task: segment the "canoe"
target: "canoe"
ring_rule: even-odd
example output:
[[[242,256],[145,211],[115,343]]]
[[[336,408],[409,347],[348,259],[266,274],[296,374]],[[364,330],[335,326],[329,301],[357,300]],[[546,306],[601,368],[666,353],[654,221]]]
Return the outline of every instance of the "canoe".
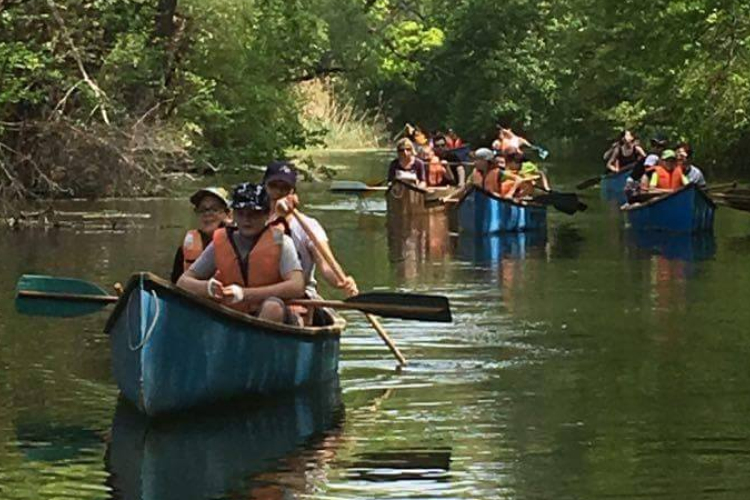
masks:
[[[475,186],[472,186],[457,205],[459,231],[477,234],[488,234],[506,232],[532,231],[546,227],[547,206],[503,198]]]
[[[292,498],[302,493],[293,487],[310,487],[310,473],[326,466],[325,457],[335,458],[345,414],[340,389],[325,384],[320,390],[297,392],[287,397],[265,401],[257,407],[239,407],[222,405],[207,412],[192,412],[163,419],[151,418],[140,413],[124,400],[117,403],[104,465],[110,474],[111,486],[119,493],[118,498],[143,500],[233,498]],[[269,476],[286,481],[269,482]],[[283,491],[266,491],[270,488]]]
[[[602,197],[609,200],[616,200],[620,202],[625,202],[625,195],[624,191],[628,176],[630,175],[631,169],[619,172],[606,174],[601,177],[600,185],[601,189]]]
[[[703,191],[691,184],[674,192],[655,198],[643,203],[627,205],[622,208],[631,227],[636,230],[656,230],[676,232],[699,232],[712,230],[716,205]]]
[[[391,184],[386,193],[386,197],[388,214],[399,217],[407,218],[445,212],[447,206],[440,199],[448,196],[457,189],[451,186],[445,187],[423,189],[412,184],[403,182],[399,180],[395,180]]]
[[[340,335],[345,326],[345,321],[330,311],[325,311],[328,324],[324,326],[302,327],[290,326],[258,319],[189,293],[150,273],[138,273],[131,278],[105,327],[110,339],[114,377],[124,397],[144,413],[151,416],[178,411],[240,396],[271,395],[330,380],[337,376]]]

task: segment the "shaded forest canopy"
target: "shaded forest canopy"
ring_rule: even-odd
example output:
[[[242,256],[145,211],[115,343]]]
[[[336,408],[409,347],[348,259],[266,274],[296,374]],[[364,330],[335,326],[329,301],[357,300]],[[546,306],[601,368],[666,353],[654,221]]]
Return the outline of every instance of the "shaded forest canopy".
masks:
[[[616,132],[626,126],[645,136],[658,132],[692,142],[700,163],[748,166],[742,161],[750,149],[750,3],[737,0],[507,0],[0,0],[0,197],[125,194],[156,189],[163,169],[186,169],[201,163],[236,164],[265,161],[290,149],[314,145],[325,135],[325,125],[300,119],[308,94],[299,90],[301,82],[321,79],[361,110],[373,110],[385,116],[395,131],[407,120],[429,129],[451,126],[475,142],[486,138],[498,120],[543,141],[566,139],[605,148]]]

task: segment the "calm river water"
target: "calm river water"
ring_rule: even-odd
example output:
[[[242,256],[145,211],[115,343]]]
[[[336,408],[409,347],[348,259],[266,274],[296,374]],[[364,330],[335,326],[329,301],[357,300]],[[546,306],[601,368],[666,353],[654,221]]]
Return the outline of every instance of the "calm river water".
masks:
[[[107,312],[65,320],[23,317],[14,312],[13,287],[20,273],[32,272],[83,278],[109,287],[135,271],[150,270],[167,276],[175,250],[192,218],[187,199],[58,204],[68,210],[111,208],[152,214],[125,230],[74,229],[2,231],[0,243],[0,408],[0,499],[131,499],[166,500],[314,498],[597,499],[606,498],[747,499],[750,489],[750,214],[719,209],[714,235],[698,237],[629,234],[614,206],[600,200],[597,188],[584,193],[590,210],[572,217],[551,212],[545,234],[503,236],[477,241],[449,234],[445,220],[435,219],[406,228],[387,224],[384,200],[376,195],[363,201],[329,194],[325,184],[305,184],[300,187],[305,211],[323,221],[340,261],[364,289],[397,289],[448,295],[456,321],[451,325],[392,321],[383,322],[411,364],[402,371],[360,314],[346,313],[349,326],[343,339],[339,388],[297,395],[249,409],[236,408],[160,422],[147,422],[121,404],[110,371],[109,339],[102,332]],[[382,178],[388,156],[371,153],[328,155],[322,161],[349,167],[339,178],[368,180]],[[562,189],[596,173],[597,165],[551,164],[549,173]],[[243,179],[237,175],[222,179],[227,185]]]

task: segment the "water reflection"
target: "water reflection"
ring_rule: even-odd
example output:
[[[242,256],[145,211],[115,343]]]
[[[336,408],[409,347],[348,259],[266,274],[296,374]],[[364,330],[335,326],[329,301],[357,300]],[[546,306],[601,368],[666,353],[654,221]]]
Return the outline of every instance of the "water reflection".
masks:
[[[669,260],[698,261],[710,259],[714,257],[716,250],[715,238],[713,233],[699,233],[695,234],[681,233],[671,233],[656,231],[641,231],[629,230],[626,234],[626,243],[634,247],[642,253],[649,255],[657,255]]]
[[[231,497],[266,499],[286,498],[305,492],[325,464],[334,458],[340,438],[344,414],[340,389],[336,386],[297,394],[281,400],[267,401],[253,408],[217,408],[206,414],[193,414],[158,420],[148,419],[124,401],[118,404],[112,427],[112,436],[107,455],[107,465],[114,498],[125,500],[198,500]]]
[[[447,215],[443,214],[431,214],[416,218],[405,218],[388,216],[387,221],[389,260],[394,266],[399,277],[408,281],[417,279],[423,264],[443,261],[450,256],[451,251],[450,236]]]
[[[504,259],[524,259],[531,256],[539,257],[546,255],[547,234],[546,230],[514,233],[505,233],[493,235],[476,235],[468,233],[459,233],[456,249],[457,258],[479,264],[498,264]]]

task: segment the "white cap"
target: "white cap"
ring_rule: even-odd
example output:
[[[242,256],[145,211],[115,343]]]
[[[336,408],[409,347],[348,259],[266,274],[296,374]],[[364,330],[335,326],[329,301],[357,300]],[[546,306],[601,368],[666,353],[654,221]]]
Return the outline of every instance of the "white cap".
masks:
[[[659,156],[655,154],[649,154],[644,161],[644,166],[649,167],[656,165],[659,161]]]
[[[474,153],[475,160],[476,159],[491,161],[494,159],[494,155],[493,151],[487,148],[478,148]]]

